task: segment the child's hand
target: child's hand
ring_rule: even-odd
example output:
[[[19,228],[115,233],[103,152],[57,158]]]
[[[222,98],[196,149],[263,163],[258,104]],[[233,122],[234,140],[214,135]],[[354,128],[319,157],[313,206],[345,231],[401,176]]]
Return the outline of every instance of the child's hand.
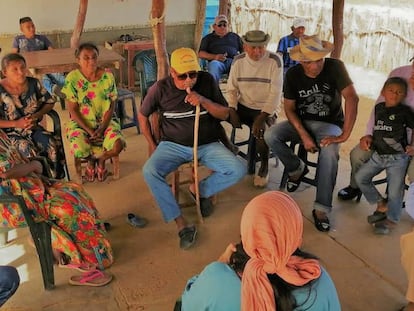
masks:
[[[410,156],[414,156],[414,146],[410,145],[407,145],[409,146],[406,146],[406,154]]]
[[[230,258],[233,253],[236,252],[236,246],[232,243],[230,243],[226,248],[225,250],[218,259],[219,262],[227,263],[227,265],[230,261]]]
[[[363,136],[360,140],[360,144],[359,144],[361,149],[365,151],[369,151],[371,147],[373,138],[372,135],[365,135],[367,136]]]

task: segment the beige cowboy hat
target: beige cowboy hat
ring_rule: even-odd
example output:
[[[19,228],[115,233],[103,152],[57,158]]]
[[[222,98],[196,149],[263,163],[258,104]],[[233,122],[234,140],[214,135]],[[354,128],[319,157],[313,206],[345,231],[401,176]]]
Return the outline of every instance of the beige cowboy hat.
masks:
[[[323,58],[330,53],[331,53],[334,48],[333,44],[327,41],[321,40],[316,34],[311,36],[304,36],[299,39],[299,44],[292,48],[289,53],[291,59],[297,61],[315,61]]]
[[[251,30],[253,31],[248,31],[244,36],[243,34],[242,39],[243,43],[252,46],[266,46],[270,39],[270,35],[269,34],[265,34],[263,31],[259,30]]]

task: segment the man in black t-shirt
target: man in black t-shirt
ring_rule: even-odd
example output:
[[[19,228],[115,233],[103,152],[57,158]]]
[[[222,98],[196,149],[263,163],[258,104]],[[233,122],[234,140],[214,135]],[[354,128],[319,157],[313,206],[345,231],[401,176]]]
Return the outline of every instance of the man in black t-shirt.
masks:
[[[182,164],[193,160],[193,152],[195,113],[196,106],[200,104],[200,112],[198,146],[198,157],[200,162],[212,171],[211,175],[199,182],[201,212],[205,218],[212,213],[212,204],[209,198],[239,181],[246,174],[246,168],[236,157],[232,152],[219,142],[220,121],[228,119],[229,109],[225,100],[213,77],[209,73],[200,71],[197,57],[194,51],[188,48],[181,48],[174,51],[171,56],[171,75],[156,82],[149,90],[144,100],[139,113],[139,120],[142,131],[149,145],[151,155],[143,168],[143,175],[162,212],[164,220],[168,222],[174,220],[177,224],[180,240],[180,247],[185,250],[194,244],[197,232],[195,226],[188,225],[181,213],[180,209],[166,180],[166,176],[175,170]],[[153,112],[159,113],[160,142],[158,144],[152,134],[149,118]],[[194,184],[189,191],[194,196]]]
[[[321,231],[329,231],[330,225],[327,214],[332,210],[332,193],[336,182],[339,154],[339,143],[345,142],[349,138],[356,119],[358,99],[357,95],[343,63],[339,59],[323,58],[333,50],[333,45],[326,41],[322,41],[316,35],[301,37],[299,44],[289,51],[291,59],[299,61],[299,64],[289,69],[286,74],[286,79],[284,83],[284,108],[288,121],[278,123],[265,133],[265,140],[275,154],[282,161],[289,176],[287,190],[291,193],[298,188],[301,180],[309,171],[305,164],[291,149],[285,142],[301,143],[308,152],[319,152],[317,174],[318,178],[316,196],[312,213],[316,228]],[[342,96],[345,100],[345,116],[342,107]]]

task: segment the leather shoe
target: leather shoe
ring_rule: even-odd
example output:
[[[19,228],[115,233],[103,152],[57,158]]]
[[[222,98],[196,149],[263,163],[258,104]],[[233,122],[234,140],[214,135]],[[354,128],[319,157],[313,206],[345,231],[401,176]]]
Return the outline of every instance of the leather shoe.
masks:
[[[362,193],[360,189],[351,187],[352,186],[347,186],[339,191],[338,194],[338,198],[344,201],[349,200],[351,200],[357,197],[359,199],[362,194]]]
[[[309,170],[307,166],[305,166],[303,171],[297,180],[291,180],[290,178],[288,179],[286,187],[288,192],[293,192],[297,190],[304,176],[308,173],[309,173]]]
[[[316,214],[316,210],[312,210],[312,215],[314,220],[314,224],[317,230],[321,231],[322,232],[328,232],[330,229],[330,223],[328,218],[326,217],[322,219],[319,219]]]

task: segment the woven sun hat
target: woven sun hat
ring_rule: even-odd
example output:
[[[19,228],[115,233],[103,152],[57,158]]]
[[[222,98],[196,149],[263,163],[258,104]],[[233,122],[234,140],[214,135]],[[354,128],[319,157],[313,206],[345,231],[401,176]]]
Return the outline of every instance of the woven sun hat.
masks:
[[[252,46],[266,46],[270,39],[270,35],[269,34],[265,34],[263,31],[259,30],[251,30],[253,31],[248,31],[244,36],[243,34],[242,39],[243,43]]]
[[[290,50],[289,55],[292,60],[299,61],[315,61],[323,58],[327,55],[333,51],[334,45],[327,41],[321,40],[316,34],[311,36],[304,36],[300,38],[299,44],[294,47]]]

